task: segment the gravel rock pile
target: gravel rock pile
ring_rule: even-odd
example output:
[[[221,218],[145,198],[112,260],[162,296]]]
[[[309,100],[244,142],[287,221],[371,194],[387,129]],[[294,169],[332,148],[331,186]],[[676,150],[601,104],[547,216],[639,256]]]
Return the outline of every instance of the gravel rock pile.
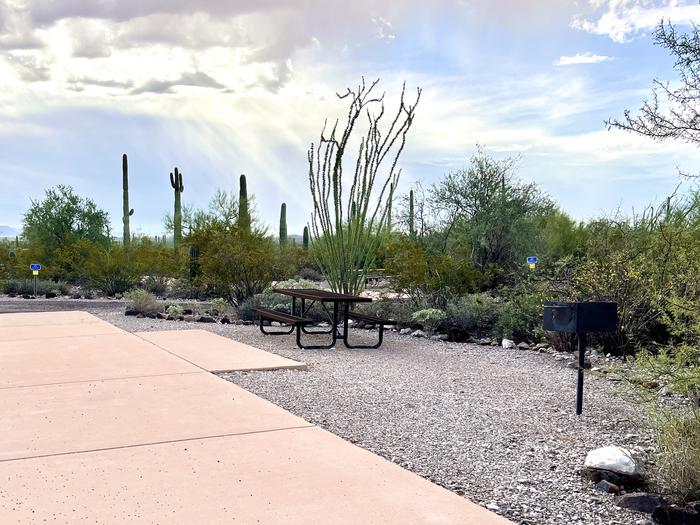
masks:
[[[255,326],[200,324],[123,317],[123,312],[96,312],[101,317],[129,331],[203,328],[308,364],[308,370],[221,374],[223,377],[340,436],[454,492],[522,524],[625,524],[646,523],[649,516],[616,507],[613,495],[600,492],[580,474],[588,450],[608,445],[624,446],[642,457],[653,451],[653,435],[643,426],[644,410],[623,400],[618,391],[619,384],[587,374],[583,416],[575,416],[575,371],[548,354],[516,349],[440,342],[388,333],[380,350],[299,350],[291,337],[264,337]],[[353,336],[360,340],[377,336],[361,330],[353,330]]]

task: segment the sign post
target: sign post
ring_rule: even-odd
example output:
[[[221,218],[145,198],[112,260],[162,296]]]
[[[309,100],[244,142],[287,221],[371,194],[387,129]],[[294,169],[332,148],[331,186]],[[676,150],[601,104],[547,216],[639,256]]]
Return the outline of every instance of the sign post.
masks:
[[[39,272],[42,268],[41,264],[37,263],[31,263],[30,266],[30,270],[32,270],[33,277],[34,281],[34,297],[37,297],[37,277],[38,279]]]

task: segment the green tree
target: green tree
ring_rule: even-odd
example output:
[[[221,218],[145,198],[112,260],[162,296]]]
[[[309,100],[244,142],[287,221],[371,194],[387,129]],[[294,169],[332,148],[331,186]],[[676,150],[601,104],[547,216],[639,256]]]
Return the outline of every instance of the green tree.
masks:
[[[109,225],[109,217],[107,212],[99,209],[93,200],[76,195],[70,186],[59,185],[45,191],[44,199],[40,201],[32,201],[30,209],[23,216],[23,236],[29,243],[41,245],[48,264],[50,262],[57,248],[71,244],[81,239],[87,240],[98,246],[106,248],[111,243],[108,231]]]
[[[488,155],[479,147],[468,168],[448,174],[432,191],[432,197],[444,219],[443,241],[446,249],[451,242],[465,242],[471,247],[474,264],[484,272],[491,266],[496,265],[509,269],[521,264],[521,259],[537,250],[539,246],[538,239],[537,219],[552,212],[555,208],[550,198],[543,194],[535,183],[521,183],[513,174],[515,159],[496,160]]]

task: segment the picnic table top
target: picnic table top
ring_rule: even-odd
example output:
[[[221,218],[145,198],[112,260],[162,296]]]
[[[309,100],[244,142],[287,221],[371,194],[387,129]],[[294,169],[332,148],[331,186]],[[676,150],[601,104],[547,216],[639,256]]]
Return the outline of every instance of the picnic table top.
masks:
[[[282,288],[274,288],[273,291],[281,294],[303,299],[315,300],[327,302],[372,302],[371,298],[333,292],[332,291],[317,289],[304,289]]]

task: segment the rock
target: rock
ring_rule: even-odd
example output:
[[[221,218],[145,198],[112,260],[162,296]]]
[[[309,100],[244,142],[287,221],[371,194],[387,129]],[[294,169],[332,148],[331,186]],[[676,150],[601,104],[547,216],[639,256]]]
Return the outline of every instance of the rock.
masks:
[[[201,316],[197,319],[197,322],[204,323],[215,323],[216,321],[213,317],[205,315]]]
[[[610,482],[606,480],[600,480],[596,485],[596,489],[606,493],[619,494],[620,490],[619,486]]]
[[[436,334],[430,337],[430,339],[434,341],[447,341],[449,338],[450,337],[446,334]]]
[[[8,297],[13,298],[14,298],[18,295],[14,293],[10,293],[9,292]]]
[[[494,347],[496,347],[500,346],[500,343],[496,340],[492,340],[490,345]]]
[[[187,316],[189,315],[193,315],[193,310],[190,308],[187,308],[183,309],[183,315]]]
[[[652,512],[652,518],[661,525],[700,525],[700,513],[695,509],[688,507],[679,507],[675,505],[660,505]]]
[[[489,502],[486,506],[487,509],[494,511],[499,511],[501,510],[500,507],[497,503],[493,502]]]
[[[503,339],[501,344],[502,348],[507,349],[512,349],[516,347],[514,341],[507,339]]]
[[[424,331],[420,330],[416,330],[411,333],[412,338],[413,337],[426,337],[426,333]]]
[[[483,345],[489,345],[491,344],[491,340],[488,338],[482,338],[478,340],[478,344]]]
[[[242,324],[245,325],[253,325],[254,323],[254,321],[248,320],[243,320]]]
[[[372,330],[376,327],[375,326],[374,324],[365,324],[364,327],[365,329]]]
[[[627,449],[616,446],[607,446],[592,450],[587,454],[582,471],[582,474],[595,482],[603,480],[619,484],[629,485],[633,485],[641,480],[642,476],[642,470],[638,464],[632,456],[631,452]]]
[[[24,299],[33,299],[31,298],[33,297],[28,294],[23,294],[21,297]]]
[[[47,299],[56,298],[57,296],[57,294],[52,292],[48,292],[45,294],[45,298]]]
[[[616,506],[639,512],[652,513],[656,508],[664,503],[664,500],[660,496],[643,492],[636,493],[630,493],[620,496],[616,501]]]
[[[156,318],[163,320],[166,320],[168,317],[168,315],[162,312],[158,312],[157,314],[156,312]]]
[[[401,329],[399,333],[402,335],[407,335],[412,333],[412,329],[407,327],[408,328],[405,328]]]
[[[531,348],[529,344],[526,342],[521,342],[517,344],[517,348],[523,350],[527,350]]]
[[[195,319],[193,315],[189,314],[190,315],[185,315],[183,316],[183,320],[186,322],[194,322],[195,320]]]
[[[574,369],[578,369],[579,364],[577,359],[571,362],[566,365],[570,368]],[[586,369],[591,369],[591,362],[587,359],[585,359],[584,362],[583,368]]]
[[[125,311],[125,315],[128,316],[136,316],[137,314],[136,310],[132,308],[127,308]]]
[[[77,293],[75,293],[71,295],[71,299],[80,299],[82,298],[81,294]]]
[[[220,323],[223,324],[231,324],[231,320],[228,316],[224,316],[220,319]]]
[[[535,345],[533,349],[536,350],[546,349],[550,346],[549,345],[548,343],[539,343]]]
[[[176,317],[172,315],[166,315],[166,320],[171,321],[177,320],[176,319]]]

